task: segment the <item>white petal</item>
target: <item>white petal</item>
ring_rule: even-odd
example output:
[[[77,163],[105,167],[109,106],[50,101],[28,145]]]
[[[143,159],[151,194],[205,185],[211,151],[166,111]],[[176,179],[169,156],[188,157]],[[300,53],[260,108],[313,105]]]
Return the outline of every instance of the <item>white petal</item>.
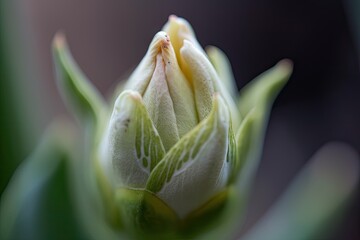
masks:
[[[155,69],[156,63],[156,56],[161,52],[161,48],[169,44],[169,38],[165,32],[158,32],[154,37],[150,45],[146,54],[140,63],[131,75],[128,80],[124,88],[124,89],[129,90],[133,90],[138,92],[143,95],[150,81]]]
[[[228,158],[230,130],[230,115],[226,105],[220,96],[216,95],[213,109],[208,118],[201,122],[196,128],[186,135],[167,153],[162,161],[157,166],[152,173],[150,177],[146,189],[154,193],[171,207],[182,219],[205,203],[212,197],[224,189],[229,180],[234,161]]]
[[[186,76],[192,81],[194,89],[195,95],[195,99],[200,120],[207,116],[207,114],[211,108],[211,102],[209,99],[209,95],[211,95],[211,92],[217,92],[221,94],[229,108],[231,112],[231,116],[234,129],[237,129],[240,123],[240,113],[236,104],[231,95],[223,84],[220,80],[219,77],[214,68],[209,60],[203,52],[199,50],[189,41],[185,40],[184,45],[181,50],[181,56],[186,64],[184,67],[184,73],[190,75]]]
[[[104,166],[106,174],[115,187],[124,186],[134,188],[144,188],[151,171],[153,170],[159,161],[163,158],[165,151],[160,138],[148,115],[144,105],[143,105],[141,97],[137,92],[128,90],[123,92],[118,98],[115,103],[114,109],[109,123],[107,132],[102,143],[102,165]]]
[[[170,149],[179,139],[179,134],[177,126],[176,117],[174,109],[173,102],[171,98],[166,80],[163,58],[159,53],[156,58],[156,66],[152,77],[143,97],[145,105],[154,124],[159,133],[164,145],[166,151]]]

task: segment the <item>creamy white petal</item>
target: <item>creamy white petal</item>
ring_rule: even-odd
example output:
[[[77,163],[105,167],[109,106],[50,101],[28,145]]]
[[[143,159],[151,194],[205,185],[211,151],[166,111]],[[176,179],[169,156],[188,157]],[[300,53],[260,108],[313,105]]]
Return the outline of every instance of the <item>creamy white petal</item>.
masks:
[[[194,47],[192,43],[186,40],[185,41],[180,54],[182,58],[184,63],[183,68],[186,75],[187,73],[187,78],[191,81],[194,91],[195,102],[198,114],[199,119],[200,121],[207,117],[210,112],[212,108],[212,98],[215,91],[214,88],[214,82],[212,79],[212,75],[211,71],[215,71],[211,65],[206,65],[203,60],[208,61],[201,51]]]
[[[240,123],[240,113],[236,104],[223,84],[220,80],[219,77],[214,68],[209,60],[203,52],[199,50],[190,42],[184,39],[184,44],[181,50],[180,54],[186,64],[184,67],[184,73],[189,75],[187,76],[191,81],[193,85],[195,97],[195,101],[197,108],[200,120],[206,117],[211,108],[211,103],[209,95],[213,92],[219,92],[224,99],[229,108],[231,112],[231,116],[234,129],[237,129]]]
[[[192,89],[190,83],[185,77],[180,68],[172,45],[168,34],[164,32],[157,33],[149,47],[149,50],[140,64],[131,76],[125,88],[137,91],[143,96],[144,102],[151,118],[153,121],[164,143],[166,151],[177,142],[179,138],[196,126],[199,122],[198,118]]]
[[[180,139],[178,130],[177,125],[173,102],[170,95],[169,90],[166,79],[165,72],[165,68],[163,59],[160,53],[156,56],[156,66],[149,84],[143,96],[144,102],[150,116],[164,144],[165,150],[168,150]]]
[[[234,163],[234,159],[228,159],[232,154],[228,154],[231,131],[230,116],[229,110],[224,101],[219,95],[215,95],[213,108],[209,116],[194,129],[186,135],[167,153],[162,161],[157,166],[151,174],[146,189],[154,193],[171,207],[182,219],[205,203],[212,197],[221,191],[228,183]]]
[[[162,54],[164,65],[164,69],[166,81],[168,88],[173,104],[179,135],[181,137],[195,127],[199,122],[196,110],[194,99],[193,91],[189,82],[185,77],[179,66],[175,53],[174,49],[171,43],[169,45],[162,49]]]
[[[184,40],[187,40],[193,43],[199,50],[204,52],[205,53],[201,46],[197,40],[193,29],[188,21],[182,18],[178,17],[172,14],[169,18],[168,22],[164,25],[163,30],[169,34],[170,38],[176,54],[180,66],[182,67],[182,61],[180,58],[180,50],[183,45]]]
[[[169,45],[169,39],[166,32],[158,32],[154,37],[150,45],[146,54],[140,63],[131,75],[128,80],[124,88],[126,90],[133,90],[138,92],[143,95],[150,81],[156,66],[156,57],[161,51],[161,47]]]
[[[119,187],[144,188],[151,171],[153,170],[159,161],[163,158],[165,151],[159,135],[151,120],[148,115],[139,93],[128,90],[122,93],[116,101],[106,134],[103,141],[101,150],[102,156],[102,164],[105,169],[105,173],[115,187]]]

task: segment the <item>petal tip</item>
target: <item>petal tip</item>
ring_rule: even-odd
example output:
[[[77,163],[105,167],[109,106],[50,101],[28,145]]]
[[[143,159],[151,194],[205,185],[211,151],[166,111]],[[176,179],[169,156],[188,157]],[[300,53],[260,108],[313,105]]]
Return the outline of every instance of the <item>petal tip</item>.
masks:
[[[174,14],[171,14],[168,19],[170,21],[176,21],[178,18],[178,16]]]
[[[171,44],[169,34],[164,31],[160,31],[155,35],[151,44],[149,48],[153,54],[157,53],[163,49],[169,49],[169,48]]]

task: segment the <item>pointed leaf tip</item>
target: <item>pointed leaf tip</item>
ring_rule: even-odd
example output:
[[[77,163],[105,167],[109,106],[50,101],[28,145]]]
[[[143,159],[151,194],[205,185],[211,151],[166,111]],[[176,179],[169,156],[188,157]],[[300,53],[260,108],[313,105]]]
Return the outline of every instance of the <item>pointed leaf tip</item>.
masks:
[[[65,46],[66,44],[66,39],[65,35],[62,31],[58,31],[55,35],[53,39],[53,46],[56,48],[61,48]]]
[[[260,75],[253,80],[244,87],[240,92],[240,96],[239,103],[241,113],[244,117],[254,106],[260,107],[260,106],[269,111],[271,107],[273,102],[278,94],[287,82],[291,75],[293,67],[292,61],[288,59],[284,59],[279,62],[273,67]]]
[[[54,38],[52,46],[53,48],[53,56],[57,78],[58,86],[65,102],[68,103],[69,107],[73,112],[77,119],[82,123],[99,124],[101,117],[101,113],[106,109],[106,105],[102,97],[94,86],[89,82],[76,63],[71,54],[67,44],[65,36],[62,32],[57,32]]]

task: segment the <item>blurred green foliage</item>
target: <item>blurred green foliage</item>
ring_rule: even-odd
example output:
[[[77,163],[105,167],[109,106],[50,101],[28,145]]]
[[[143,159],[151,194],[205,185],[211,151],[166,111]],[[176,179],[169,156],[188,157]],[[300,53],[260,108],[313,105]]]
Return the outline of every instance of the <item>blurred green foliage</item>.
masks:
[[[0,194],[2,193],[13,172],[19,164],[29,153],[36,143],[38,138],[37,128],[35,126],[38,115],[37,104],[35,104],[34,95],[30,97],[33,82],[30,81],[35,77],[31,75],[28,66],[29,62],[26,62],[28,53],[25,49],[27,45],[22,43],[27,39],[20,37],[25,33],[21,26],[20,18],[18,18],[17,9],[18,1],[0,1]]]
[[[22,132],[20,126],[19,113],[19,109],[15,107],[16,95],[13,83],[14,74],[11,68],[11,63],[9,60],[9,53],[6,35],[7,26],[6,25],[4,10],[4,3],[1,1],[0,10],[0,83],[0,110],[1,114],[0,121],[0,167],[0,192],[3,191],[12,173],[24,156],[24,147],[21,141],[22,137],[21,136]]]

